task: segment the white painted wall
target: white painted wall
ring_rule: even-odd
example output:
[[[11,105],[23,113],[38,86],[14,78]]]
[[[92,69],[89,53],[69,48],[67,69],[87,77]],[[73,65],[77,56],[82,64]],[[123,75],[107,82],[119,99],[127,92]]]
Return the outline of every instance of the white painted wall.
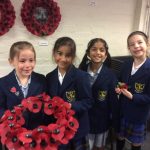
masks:
[[[139,17],[137,17],[137,13],[141,13],[139,6],[137,8],[137,4],[139,0],[56,0],[56,1],[60,7],[62,18],[59,26],[55,32],[51,35],[46,37],[38,37],[32,34],[26,30],[26,28],[21,21],[20,13],[21,7],[23,0],[11,0],[11,1],[15,8],[16,14],[16,18],[15,25],[11,28],[9,32],[0,37],[0,77],[5,75],[10,72],[12,68],[9,66],[8,59],[9,49],[12,44],[17,41],[24,40],[31,42],[34,46],[36,50],[37,54],[37,63],[35,71],[45,74],[54,69],[55,65],[52,60],[51,52],[54,43],[57,38],[63,36],[69,36],[74,39],[77,45],[77,56],[76,65],[79,64],[84,54],[88,41],[94,38],[99,37],[103,38],[107,41],[110,48],[110,53],[112,56],[116,56],[129,55],[126,46],[126,39],[129,33],[134,30],[138,28],[139,21]],[[39,46],[38,44],[40,40],[45,40],[49,42],[48,46]]]

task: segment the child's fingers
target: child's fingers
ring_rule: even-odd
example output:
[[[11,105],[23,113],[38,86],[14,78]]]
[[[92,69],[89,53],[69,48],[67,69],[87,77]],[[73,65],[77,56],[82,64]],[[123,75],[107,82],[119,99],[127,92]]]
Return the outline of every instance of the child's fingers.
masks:
[[[119,88],[115,88],[116,93],[119,94],[121,93],[121,89]]]
[[[133,97],[132,93],[130,92],[126,89],[121,89],[121,93],[130,99],[134,98]]]

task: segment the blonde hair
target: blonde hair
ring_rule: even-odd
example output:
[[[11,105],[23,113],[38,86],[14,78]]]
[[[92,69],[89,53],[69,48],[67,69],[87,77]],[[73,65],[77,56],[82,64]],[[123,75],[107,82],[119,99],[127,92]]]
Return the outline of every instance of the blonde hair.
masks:
[[[19,56],[20,52],[25,49],[29,49],[34,53],[34,57],[36,61],[36,53],[34,48],[32,44],[26,41],[18,41],[20,42],[16,42],[11,46],[9,54],[9,60],[13,60],[15,56]]]

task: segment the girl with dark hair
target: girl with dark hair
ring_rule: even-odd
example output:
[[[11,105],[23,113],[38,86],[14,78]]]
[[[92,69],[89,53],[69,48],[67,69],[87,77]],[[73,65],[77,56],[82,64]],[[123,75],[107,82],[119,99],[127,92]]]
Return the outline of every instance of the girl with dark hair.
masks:
[[[88,58],[88,53],[93,45],[97,42],[99,41],[102,42],[106,50],[106,53],[107,57],[105,61],[105,59],[103,60],[104,62],[102,63],[106,64],[106,65],[109,69],[111,66],[111,57],[108,51],[108,49],[109,49],[107,44],[105,40],[100,38],[95,38],[91,40],[88,44],[86,52],[79,66],[80,69],[84,68],[87,64],[88,62],[89,64],[90,58],[89,56]]]
[[[87,149],[86,144],[86,138],[85,138],[89,131],[89,127],[88,110],[91,107],[92,103],[92,96],[90,87],[90,83],[86,81],[88,81],[88,74],[80,70],[73,65],[73,62],[75,58],[76,54],[76,45],[74,41],[74,40],[69,37],[62,37],[58,39],[57,39],[54,45],[53,52],[53,56],[55,61],[58,67],[46,75],[48,86],[48,93],[49,93],[51,97],[58,96],[64,99],[65,101],[70,103],[70,107],[74,110],[75,110],[75,115],[79,123],[79,127],[77,132],[75,136],[69,143],[65,145],[61,145],[58,150],[85,150]]]
[[[115,76],[109,68],[111,59],[108,50],[108,46],[105,40],[100,38],[96,38],[91,40],[88,44],[86,52],[80,65],[79,64],[79,68],[87,72],[90,76],[89,80],[91,85],[94,102],[93,106],[89,111],[90,130],[88,138],[89,138],[89,146],[90,150],[104,150],[107,134],[113,119],[113,125],[117,125],[115,120],[117,120],[117,116],[118,104],[117,95],[115,92],[115,87],[117,83],[117,80]]]

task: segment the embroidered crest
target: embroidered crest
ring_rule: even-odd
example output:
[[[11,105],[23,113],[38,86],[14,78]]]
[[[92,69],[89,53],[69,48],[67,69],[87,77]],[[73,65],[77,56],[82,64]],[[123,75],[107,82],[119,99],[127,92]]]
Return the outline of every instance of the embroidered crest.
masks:
[[[135,84],[135,91],[138,93],[142,93],[144,89],[145,85],[146,84],[136,83]]]
[[[12,87],[10,90],[10,92],[14,93],[16,96],[19,96],[19,91],[17,91],[15,87]]]
[[[67,91],[66,94],[66,95],[68,102],[71,102],[75,100],[75,96],[76,96],[75,90],[71,91]]]
[[[98,94],[98,99],[101,101],[105,100],[105,99],[107,95],[107,91],[99,91]]]

